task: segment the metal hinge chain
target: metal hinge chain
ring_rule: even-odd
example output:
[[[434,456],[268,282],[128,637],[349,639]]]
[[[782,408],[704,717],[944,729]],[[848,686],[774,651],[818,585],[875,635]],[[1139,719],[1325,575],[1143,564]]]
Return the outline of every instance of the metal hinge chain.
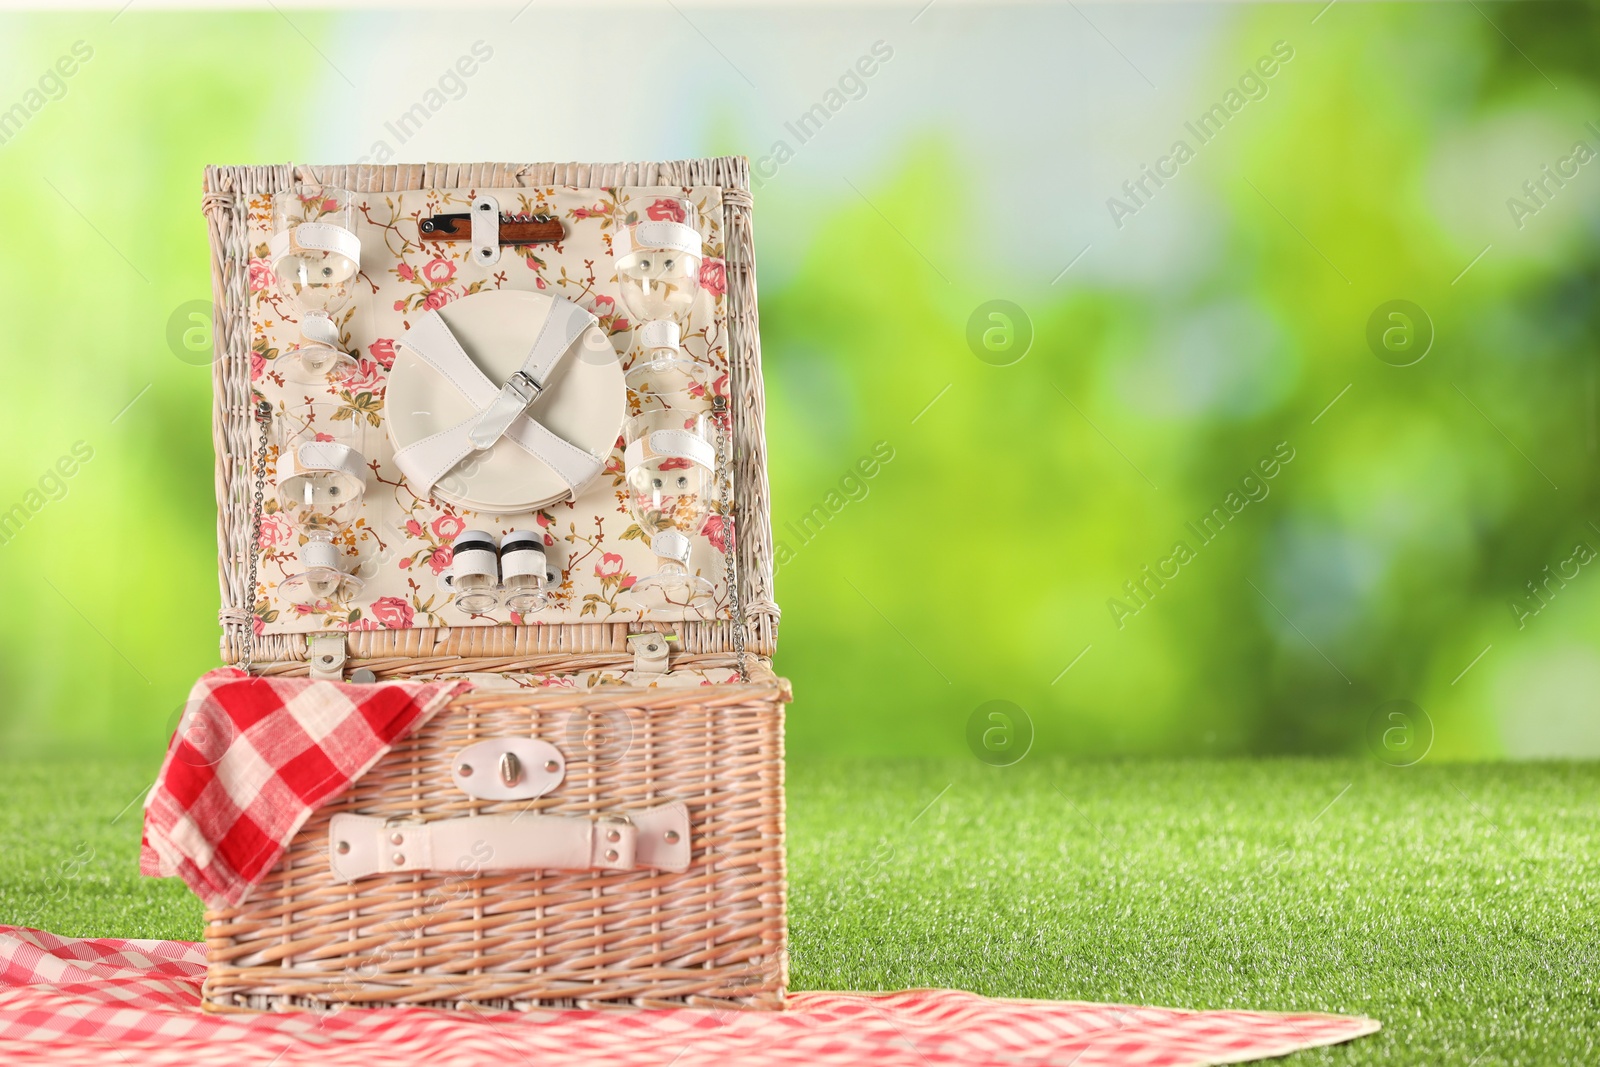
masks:
[[[745,641],[745,622],[738,585],[737,563],[737,538],[740,532],[736,530],[733,511],[734,461],[731,411],[726,397],[716,396],[712,402],[717,424],[717,467],[719,472],[722,508],[726,565],[726,579],[728,588],[734,647],[740,680],[748,682]]]
[[[252,671],[255,633],[255,617],[258,575],[258,558],[263,510],[265,469],[271,414],[271,407],[268,401],[260,399],[254,409],[254,417],[259,424],[259,440],[254,461],[254,486],[251,510],[250,539],[247,549],[248,575],[245,590],[245,624],[242,655],[238,665],[247,675]]]

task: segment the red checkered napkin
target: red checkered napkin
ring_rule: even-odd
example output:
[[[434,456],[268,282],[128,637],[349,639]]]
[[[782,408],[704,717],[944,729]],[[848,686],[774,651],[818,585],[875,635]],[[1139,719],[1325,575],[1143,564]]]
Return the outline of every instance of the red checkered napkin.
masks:
[[[1369,1018],[1308,1013],[1209,1012],[1068,1002],[997,1000],[952,990],[916,990],[887,994],[805,992],[793,995],[786,1011],[632,1010],[547,1010],[518,1014],[402,1009],[219,1015],[198,1008],[205,964],[201,945],[179,942],[68,939],[35,930],[0,926],[0,1064],[69,1067],[129,1064],[141,1067],[496,1067],[533,1064],[545,1067],[902,1067],[1188,1067],[1238,1063],[1349,1040],[1380,1028]]]
[[[466,681],[356,685],[299,678],[261,678],[227,667],[204,675],[195,685],[157,781],[146,800],[141,872],[153,876],[180,876],[209,907],[237,905],[270,869],[314,810],[347,788],[396,743],[427,721]]]

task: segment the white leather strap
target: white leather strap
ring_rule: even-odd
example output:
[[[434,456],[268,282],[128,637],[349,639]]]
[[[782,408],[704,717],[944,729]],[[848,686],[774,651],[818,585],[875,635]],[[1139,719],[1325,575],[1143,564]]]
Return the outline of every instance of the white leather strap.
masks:
[[[312,679],[328,681],[342,681],[346,655],[345,638],[343,634],[317,634],[308,637],[308,654],[309,674]]]
[[[715,447],[698,435],[686,430],[656,430],[627,444],[624,451],[624,467],[630,473],[645,463],[660,459],[680,458],[688,460],[710,470],[715,471]]]
[[[502,255],[499,232],[499,207],[497,199],[488,195],[481,195],[472,201],[470,218],[473,261],[486,266],[496,264]]]
[[[678,872],[687,869],[691,858],[688,809],[679,801],[646,810],[599,818],[537,814],[497,815],[444,819],[426,823],[390,822],[373,817],[337,813],[330,821],[328,852],[333,877],[346,882],[373,875],[425,871],[475,874],[494,871],[586,870],[626,871],[649,868]]]
[[[359,480],[364,478],[366,470],[364,456],[353,447],[339,442],[310,441],[299,444],[295,451],[295,463],[299,471],[334,471],[346,474]]]
[[[327,568],[342,571],[340,550],[332,541],[320,540],[308,540],[302,547],[300,552],[302,563],[305,568]]]
[[[596,320],[591,313],[571,302],[557,297],[520,370],[506,386],[497,388],[469,357],[436,311],[427,312],[399,342],[437,371],[480,412],[467,420],[399,450],[394,461],[420,495],[428,495],[436,483],[472,452],[493,445],[502,435],[550,467],[576,497],[602,471],[603,461],[564,440],[524,413],[564,351]]]
[[[588,328],[597,322],[593,314],[572,301],[557,297],[537,336],[532,343],[520,369],[542,387],[564,353]]]
[[[307,222],[275,234],[269,239],[269,254],[275,271],[279,262],[288,255],[306,251],[341,254],[358,267],[360,260],[360,239],[350,230],[334,224],[321,222]]]
[[[326,312],[312,311],[303,315],[300,324],[300,332],[303,339],[310,344],[337,349],[341,348],[338,328]]]
[[[648,350],[665,349],[679,349],[681,345],[681,329],[678,323],[671,320],[650,320],[639,326],[638,337],[641,345]]]
[[[670,529],[656,532],[651,539],[651,551],[660,558],[673,560],[687,566],[692,546],[688,537],[680,531]]]
[[[595,320],[591,313],[569,301],[561,300],[552,307],[521,366],[502,387],[500,393],[484,411],[468,435],[477,449],[487,449],[509,430],[512,424],[542,392],[543,384],[564,352]]]
[[[655,632],[636,634],[629,634],[626,639],[634,657],[633,674],[640,676],[648,675],[657,676],[667,673],[670,668],[669,660],[670,652],[668,641],[671,635]]]
[[[513,422],[522,415],[543,390],[540,384],[520,369],[511,376],[491,403],[480,415],[469,430],[468,436],[474,448],[480,450],[488,449],[509,430]]]
[[[703,254],[703,241],[697,229],[691,225],[665,220],[650,220],[621,228],[613,237],[613,255],[619,258],[639,250],[674,250],[695,255]]]

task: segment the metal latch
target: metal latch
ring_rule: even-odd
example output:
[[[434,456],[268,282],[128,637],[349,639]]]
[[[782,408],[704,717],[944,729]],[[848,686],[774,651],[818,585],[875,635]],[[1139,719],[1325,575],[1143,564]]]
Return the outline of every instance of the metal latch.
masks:
[[[463,748],[453,760],[451,770],[453,783],[470,797],[487,800],[512,800],[531,799],[548,794],[564,780],[566,760],[560,750],[548,742],[528,737],[501,737],[480,741]]]
[[[501,754],[499,767],[501,781],[506,788],[514,788],[522,778],[521,762],[515,752],[506,751]]]

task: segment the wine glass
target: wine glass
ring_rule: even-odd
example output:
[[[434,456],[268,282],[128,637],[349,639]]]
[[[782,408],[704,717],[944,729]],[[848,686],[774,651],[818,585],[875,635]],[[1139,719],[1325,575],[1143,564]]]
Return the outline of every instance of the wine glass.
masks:
[[[278,447],[276,493],[279,506],[306,540],[300,551],[302,569],[279,584],[282,595],[296,603],[348,602],[360,593],[364,580],[349,570],[347,554],[339,542],[351,528],[366,487],[367,425],[358,418],[340,418],[340,406],[334,403],[310,402],[286,409],[275,425]]]
[[[668,394],[686,391],[690,383],[701,382],[709,369],[683,351],[682,337],[700,293],[700,270],[703,257],[703,241],[695,224],[695,206],[684,197],[667,195],[649,199],[642,216],[635,210],[620,220],[612,239],[621,302],[634,319],[636,338],[646,352],[626,373],[628,385],[636,390],[648,386],[652,392]]]
[[[304,533],[325,532],[331,534],[349,522],[365,491],[370,431],[364,414],[334,402],[309,401],[287,409],[277,421],[279,444],[277,475],[277,499]]]
[[[346,556],[330,535],[312,533],[301,547],[300,554],[301,569],[285,578],[278,586],[279,594],[291,603],[313,605],[347,604],[357,598],[365,584],[362,578],[346,570]]]
[[[353,302],[360,259],[360,242],[354,230],[355,213],[354,198],[348,191],[321,184],[304,183],[273,194],[273,234],[269,246],[272,272],[280,293],[290,301],[299,318],[300,341],[288,353],[311,381],[321,377],[342,378],[356,369],[357,361],[341,347],[338,322]]]
[[[715,485],[716,453],[707,414],[660,406],[630,418],[625,427],[625,474],[630,512],[645,531],[658,562],[658,572],[638,580],[627,592],[632,605],[645,610],[688,606],[712,594],[712,582],[688,568],[693,546],[689,536],[702,528],[708,515]]]

